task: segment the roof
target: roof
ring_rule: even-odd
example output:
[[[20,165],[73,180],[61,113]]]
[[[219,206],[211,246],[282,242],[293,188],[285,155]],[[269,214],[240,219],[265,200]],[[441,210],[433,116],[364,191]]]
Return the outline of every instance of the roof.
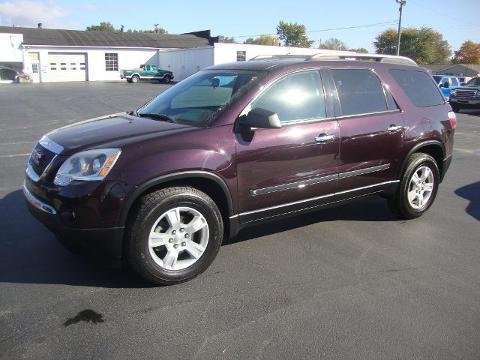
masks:
[[[431,65],[421,65],[424,67],[429,69],[434,72],[438,72],[447,71],[450,69],[457,67],[463,67],[471,70],[480,73],[480,64],[433,64]]]
[[[93,46],[118,47],[138,47],[161,48],[189,48],[209,45],[209,39],[192,34],[182,34],[178,35],[172,34],[139,33],[117,32],[93,31],[66,30],[60,29],[46,29],[0,26],[0,33],[6,33],[23,34],[23,45],[30,45],[71,46],[82,46],[86,47]]]

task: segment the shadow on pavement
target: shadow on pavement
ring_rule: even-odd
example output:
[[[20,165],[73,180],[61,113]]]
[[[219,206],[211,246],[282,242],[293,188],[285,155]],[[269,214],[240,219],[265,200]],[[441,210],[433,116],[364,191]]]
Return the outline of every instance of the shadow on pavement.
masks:
[[[455,193],[461,197],[466,199],[470,201],[465,210],[468,214],[475,218],[475,219],[480,220],[480,181],[463,187],[456,190]]]
[[[0,199],[0,229],[2,229],[0,237],[0,282],[13,283],[62,284],[77,286],[86,286],[116,288],[143,288],[151,286],[128,270],[114,270],[103,268],[81,257],[73,255],[64,248],[46,228],[30,215],[21,191],[17,190]]]
[[[463,109],[459,111],[461,112],[460,113],[466,114],[474,116],[480,116],[480,109]]]
[[[377,196],[362,199],[337,207],[328,208],[314,212],[300,215],[291,218],[263,223],[255,226],[243,229],[236,237],[225,242],[226,245],[286,231],[310,225],[316,223],[328,221],[342,220],[361,221],[393,221],[397,220],[388,208],[386,200]]]
[[[15,283],[62,284],[77,286],[87,286],[113,288],[143,288],[151,286],[128,270],[112,270],[102,268],[81,257],[76,256],[67,251],[63,247],[47,229],[30,215],[24,201],[22,192],[17,190],[0,199],[0,228],[4,230],[0,239],[0,282]],[[328,209],[280,221],[271,222],[243,230],[236,238],[224,243],[227,245],[285,231],[323,221],[343,220],[364,221],[391,221],[395,219],[388,210],[385,200],[375,197],[352,203],[341,207]]]

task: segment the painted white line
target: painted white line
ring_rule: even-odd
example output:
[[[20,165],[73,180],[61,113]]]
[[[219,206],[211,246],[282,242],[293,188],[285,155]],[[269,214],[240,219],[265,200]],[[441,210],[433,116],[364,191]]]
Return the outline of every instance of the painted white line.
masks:
[[[474,149],[472,150],[468,149],[454,148],[454,151],[463,152],[461,153],[466,153],[474,155],[480,155],[480,149]]]
[[[20,154],[12,154],[4,155],[0,155],[0,158],[8,158],[19,157],[28,156],[31,154],[29,153],[24,153]]]
[[[35,144],[36,140],[31,140],[33,141],[22,141],[14,142],[0,143],[0,146],[12,145],[23,144]]]

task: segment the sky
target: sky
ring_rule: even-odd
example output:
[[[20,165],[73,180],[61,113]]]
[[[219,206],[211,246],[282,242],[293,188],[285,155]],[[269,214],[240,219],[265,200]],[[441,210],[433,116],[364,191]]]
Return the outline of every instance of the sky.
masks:
[[[219,35],[230,36],[241,42],[252,36],[263,34],[274,34],[277,23],[281,20],[304,24],[311,39],[317,41],[335,37],[346,43],[349,48],[363,47],[373,52],[373,42],[377,34],[390,27],[396,28],[398,19],[398,4],[393,0],[276,0],[249,0],[235,1],[223,0],[144,0],[140,1],[122,0],[91,1],[57,0],[0,0],[0,25],[35,27],[42,21],[44,28],[60,28],[84,30],[87,26],[104,21],[110,22],[117,28],[124,24],[125,29],[153,29],[155,24],[159,24],[170,33],[181,33],[211,28],[213,36]],[[443,34],[454,52],[465,40],[480,42],[480,0],[408,0],[403,9],[402,27],[430,27]]]

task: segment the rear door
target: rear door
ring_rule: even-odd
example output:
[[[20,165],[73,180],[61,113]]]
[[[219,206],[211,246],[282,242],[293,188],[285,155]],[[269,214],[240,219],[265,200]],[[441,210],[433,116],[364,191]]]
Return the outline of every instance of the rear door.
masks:
[[[360,191],[370,192],[395,180],[395,175],[399,165],[404,133],[404,124],[401,112],[387,88],[373,70],[366,68],[346,68],[342,69],[332,69],[330,73],[336,90],[337,114],[340,130],[340,149],[338,190],[346,197],[352,196],[351,192]]]
[[[276,112],[281,120],[282,129],[256,129],[250,138],[237,133],[237,154],[236,161],[237,167],[240,222],[245,223],[296,211],[305,208],[317,206],[323,202],[334,201],[337,181],[337,164],[339,152],[339,135],[338,122],[327,111],[324,88],[319,70],[305,70],[290,74],[276,80],[245,109],[244,113],[254,108],[261,108]]]

